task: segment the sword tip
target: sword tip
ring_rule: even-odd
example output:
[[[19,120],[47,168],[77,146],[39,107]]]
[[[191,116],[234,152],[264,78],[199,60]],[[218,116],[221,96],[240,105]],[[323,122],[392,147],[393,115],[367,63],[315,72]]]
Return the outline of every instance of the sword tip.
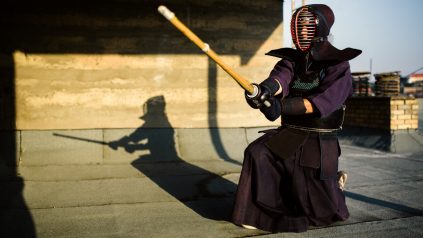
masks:
[[[167,20],[171,20],[175,15],[174,13],[169,10],[166,6],[162,5],[161,4],[158,8],[158,12],[162,14]]]

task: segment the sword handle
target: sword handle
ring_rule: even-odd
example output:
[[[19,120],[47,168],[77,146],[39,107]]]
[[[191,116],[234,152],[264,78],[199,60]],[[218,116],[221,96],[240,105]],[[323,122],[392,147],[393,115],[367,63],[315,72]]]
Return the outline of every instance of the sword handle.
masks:
[[[246,94],[248,95],[246,96],[250,98],[250,99],[254,98],[258,96],[260,92],[260,89],[257,84],[252,84],[253,88],[253,93]],[[271,103],[267,100],[266,99],[263,103],[266,107],[270,107],[271,105]]]

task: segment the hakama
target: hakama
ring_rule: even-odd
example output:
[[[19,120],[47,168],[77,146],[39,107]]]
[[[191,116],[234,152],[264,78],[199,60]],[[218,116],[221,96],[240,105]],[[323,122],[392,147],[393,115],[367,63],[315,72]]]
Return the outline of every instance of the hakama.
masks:
[[[235,204],[233,212],[233,223],[240,225],[249,225],[265,231],[274,232],[302,232],[307,230],[309,226],[319,226],[328,225],[337,221],[344,221],[350,216],[345,201],[345,196],[339,187],[337,179],[338,157],[340,153],[339,145],[336,135],[331,134],[307,132],[288,128],[279,128],[281,129],[267,131],[264,135],[253,142],[246,148],[244,160],[235,200]],[[269,144],[275,136],[284,148],[286,153],[277,155],[269,149]]]

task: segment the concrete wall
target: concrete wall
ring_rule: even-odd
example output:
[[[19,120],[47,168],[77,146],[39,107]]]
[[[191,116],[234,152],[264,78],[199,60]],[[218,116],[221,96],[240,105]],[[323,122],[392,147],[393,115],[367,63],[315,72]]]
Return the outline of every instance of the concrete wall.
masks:
[[[143,128],[133,129],[96,129],[59,131],[55,130],[29,131],[18,131],[16,135],[17,148],[16,155],[18,167],[33,166],[78,165],[104,165],[129,164],[138,158],[145,162],[186,162],[206,162],[220,159],[241,166],[246,146],[262,134],[257,132],[264,128],[236,128],[214,129],[203,129]],[[212,134],[219,133],[223,146],[219,149],[215,149]],[[133,139],[129,142],[124,140],[128,135]]]
[[[2,119],[1,128],[23,130],[49,130],[115,128],[162,127],[185,128],[247,127],[272,125],[258,111],[252,110],[244,103],[243,90],[232,79],[156,11],[157,7],[163,2],[189,27],[239,73],[254,82],[264,80],[277,59],[263,54],[272,49],[282,47],[282,1],[230,1],[224,0],[196,1],[146,1],[124,0],[94,1],[56,1],[42,0],[33,3],[14,1],[2,3],[1,16],[2,36],[0,40],[1,58],[1,103]],[[154,112],[148,112],[146,102],[163,95],[164,111],[168,123],[146,123],[138,118],[146,114],[154,116]]]
[[[6,0],[0,3],[0,134],[0,179],[2,186],[0,201],[0,230],[12,233],[25,233],[24,237],[34,237],[40,221],[34,221],[29,208],[34,208],[30,195],[32,174],[37,174],[41,180],[54,181],[57,175],[63,179],[91,180],[100,169],[101,178],[114,178],[118,173],[124,177],[140,174],[133,164],[141,161],[147,163],[145,173],[159,185],[153,185],[160,194],[169,190],[165,187],[163,192],[154,176],[179,169],[182,179],[188,174],[210,175],[215,170],[220,175],[230,171],[238,171],[246,145],[259,135],[248,127],[270,125],[259,112],[249,108],[244,101],[243,90],[213,62],[157,12],[157,7],[164,2],[189,27],[239,73],[254,82],[264,80],[277,59],[263,55],[271,49],[282,47],[282,1],[247,1],[220,0],[190,1],[180,0],[165,1],[137,0],[65,0],[61,1],[45,0],[34,1]],[[56,183],[50,183],[52,190],[34,189],[37,197],[49,204],[63,194],[54,189],[65,191],[65,200],[78,192],[74,185],[67,187]],[[186,161],[214,165],[211,173]],[[184,181],[184,189],[172,185],[173,194],[187,190]],[[97,193],[89,199],[98,200]],[[142,186],[141,192],[152,187]],[[158,172],[151,176],[151,170]]]

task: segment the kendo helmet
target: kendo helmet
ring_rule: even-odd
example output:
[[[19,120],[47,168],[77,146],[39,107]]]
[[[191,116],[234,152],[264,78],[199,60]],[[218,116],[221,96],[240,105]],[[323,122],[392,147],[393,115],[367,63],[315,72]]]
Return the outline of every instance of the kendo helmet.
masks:
[[[303,6],[297,9],[292,16],[291,23],[291,31],[292,39],[294,44],[297,49],[303,52],[309,51],[312,47],[314,42],[319,42],[327,40],[327,37],[334,22],[334,14],[332,10],[327,5],[321,4],[312,4]]]

